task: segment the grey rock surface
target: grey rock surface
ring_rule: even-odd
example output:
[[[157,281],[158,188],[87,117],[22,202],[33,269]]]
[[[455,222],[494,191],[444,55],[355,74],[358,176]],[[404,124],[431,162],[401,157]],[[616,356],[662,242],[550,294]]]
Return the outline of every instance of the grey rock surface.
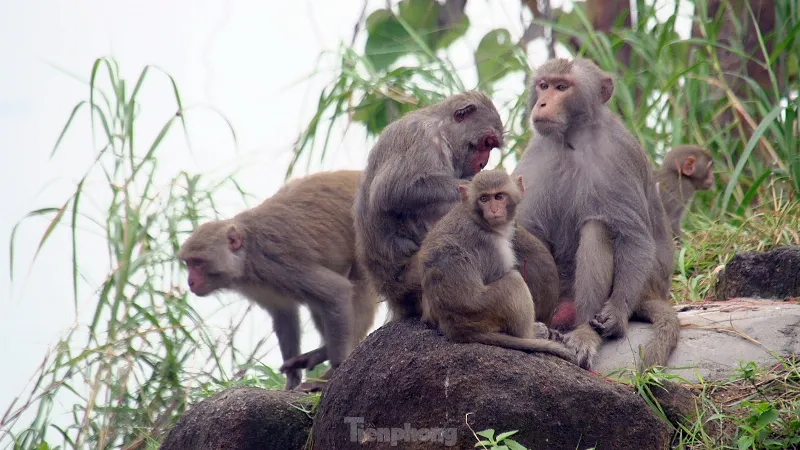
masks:
[[[789,302],[748,299],[733,299],[729,301],[703,303],[678,313],[682,326],[680,340],[668,363],[668,372],[678,374],[690,381],[698,381],[698,373],[708,380],[728,377],[739,368],[739,361],[754,361],[763,366],[775,365],[780,361],[770,352],[775,352],[781,357],[800,353],[800,304]],[[649,324],[631,321],[626,338],[606,342],[601,348],[595,360],[594,370],[602,374],[608,374],[619,369],[632,369],[638,359],[638,347],[651,337],[652,330]]]
[[[719,275],[718,282],[715,289],[716,297],[721,300],[737,297],[747,297],[769,299],[780,299],[800,297],[800,246],[789,246],[776,248],[766,252],[743,252],[735,255]]]

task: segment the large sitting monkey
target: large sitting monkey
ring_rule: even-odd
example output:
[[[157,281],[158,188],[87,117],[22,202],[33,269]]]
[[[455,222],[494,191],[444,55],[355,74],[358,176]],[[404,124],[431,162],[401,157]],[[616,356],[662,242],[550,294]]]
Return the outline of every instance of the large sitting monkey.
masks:
[[[536,132],[514,172],[525,180],[526,196],[519,205],[518,222],[551,249],[559,271],[561,296],[575,299],[573,314],[556,314],[557,320],[574,320],[570,327],[578,327],[566,336],[579,350],[579,359],[591,361],[604,337],[623,337],[629,320],[633,315],[654,324],[655,336],[644,346],[641,367],[664,365],[677,344],[679,329],[677,316],[668,299],[671,275],[674,267],[674,248],[658,194],[652,166],[639,144],[607,105],[614,92],[614,80],[589,60],[579,58],[574,60],[556,59],[548,61],[537,70],[530,86],[531,123]],[[551,322],[552,326],[565,325]]]

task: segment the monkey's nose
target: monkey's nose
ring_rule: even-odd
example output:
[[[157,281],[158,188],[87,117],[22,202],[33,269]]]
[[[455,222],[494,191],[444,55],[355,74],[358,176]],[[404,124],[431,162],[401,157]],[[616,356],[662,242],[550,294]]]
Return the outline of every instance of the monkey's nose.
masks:
[[[540,103],[539,107],[541,108],[546,106],[546,103],[544,102],[542,103]]]
[[[188,281],[188,285],[190,288],[193,287],[195,283],[194,280],[190,279]]]

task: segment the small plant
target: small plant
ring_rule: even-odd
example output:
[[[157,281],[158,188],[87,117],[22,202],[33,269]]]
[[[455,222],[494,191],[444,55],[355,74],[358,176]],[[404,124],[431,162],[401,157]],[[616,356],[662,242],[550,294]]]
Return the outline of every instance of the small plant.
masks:
[[[528,450],[528,449],[509,437],[519,432],[516,430],[500,433],[495,438],[495,430],[492,429],[489,429],[475,433],[485,438],[485,439],[477,442],[475,446],[490,450]]]

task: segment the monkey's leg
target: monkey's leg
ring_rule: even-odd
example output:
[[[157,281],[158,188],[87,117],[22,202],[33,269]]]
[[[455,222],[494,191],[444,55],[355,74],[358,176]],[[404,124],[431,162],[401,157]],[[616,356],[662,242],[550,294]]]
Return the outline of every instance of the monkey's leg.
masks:
[[[653,324],[653,336],[640,349],[642,358],[639,365],[639,370],[642,371],[652,366],[665,366],[678,343],[680,330],[680,323],[676,311],[666,299],[656,298],[651,297],[643,301],[635,312],[636,316]]]
[[[300,327],[299,310],[297,306],[287,308],[280,308],[268,307],[266,308],[272,318],[273,328],[276,334],[284,364],[297,356],[300,352]],[[292,390],[300,384],[301,380],[301,370],[298,368],[287,368],[285,371],[281,368],[286,377],[286,390]]]
[[[378,295],[372,284],[357,264],[354,265],[350,272],[349,278],[353,285],[353,299],[354,321],[353,331],[354,347],[365,338],[374,322],[378,304]]]
[[[352,349],[353,324],[354,316],[352,301],[353,297],[353,286],[351,282],[339,274],[326,268],[319,266],[305,272],[302,278],[294,277],[295,282],[292,286],[305,300],[309,307],[322,323],[324,340],[331,366],[335,368],[347,357]]]
[[[576,255],[575,288],[576,325],[587,323],[592,319],[602,310],[611,293],[614,273],[614,257],[613,248],[608,229],[604,223],[598,220],[589,220],[581,227],[579,244]]]
[[[543,243],[523,227],[517,226],[514,236],[513,245],[517,260],[517,268],[522,275],[530,291],[535,306],[536,318],[548,324],[559,302],[559,274],[553,256]]]

